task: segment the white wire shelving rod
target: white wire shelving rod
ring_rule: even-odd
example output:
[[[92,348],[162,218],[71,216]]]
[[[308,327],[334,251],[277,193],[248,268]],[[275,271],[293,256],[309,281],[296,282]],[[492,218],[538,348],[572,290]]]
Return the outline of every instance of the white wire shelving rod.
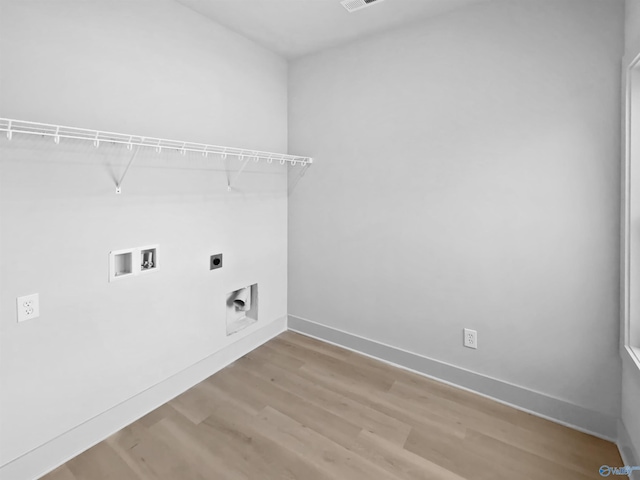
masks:
[[[304,166],[313,163],[313,159],[308,157],[248,149],[165,139],[160,138],[103,131],[4,118],[0,118],[0,132],[6,132],[7,138],[11,139],[16,134],[40,135],[54,138],[55,143],[59,143],[61,139],[89,140],[98,148],[101,142],[127,145],[130,150],[134,146],[154,148],[158,152],[164,150],[176,150],[183,154],[190,152],[200,153],[206,157],[211,154],[223,157],[234,156],[243,159],[250,158],[256,161],[265,160],[269,163],[276,161],[282,164],[288,163],[293,166],[298,165]]]

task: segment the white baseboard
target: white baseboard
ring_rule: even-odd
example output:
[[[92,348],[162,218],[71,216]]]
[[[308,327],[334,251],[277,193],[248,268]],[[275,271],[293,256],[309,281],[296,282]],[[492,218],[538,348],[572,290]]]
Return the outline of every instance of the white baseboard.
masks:
[[[0,478],[10,480],[28,480],[37,479],[155,409],[192,387],[287,329],[287,318],[282,317],[259,329],[175,375],[121,403],[93,418],[79,425],[50,441],[0,467]]]
[[[484,396],[526,412],[595,436],[614,442],[617,437],[617,417],[605,414],[553,397],[446,363],[336,329],[293,315],[288,315],[288,329],[330,343],[443,382]]]
[[[628,433],[623,423],[619,419],[618,424],[618,438],[617,445],[624,464],[626,466],[640,466],[640,457],[634,446]],[[640,471],[636,470],[628,477],[632,480],[640,480]]]

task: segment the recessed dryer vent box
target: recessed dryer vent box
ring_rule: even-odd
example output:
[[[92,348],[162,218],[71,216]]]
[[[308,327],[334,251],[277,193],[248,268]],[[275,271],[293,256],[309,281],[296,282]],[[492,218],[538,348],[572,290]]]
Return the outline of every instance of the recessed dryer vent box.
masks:
[[[243,287],[227,294],[226,302],[227,318],[227,336],[231,335],[258,321],[258,285],[254,284],[249,286]]]

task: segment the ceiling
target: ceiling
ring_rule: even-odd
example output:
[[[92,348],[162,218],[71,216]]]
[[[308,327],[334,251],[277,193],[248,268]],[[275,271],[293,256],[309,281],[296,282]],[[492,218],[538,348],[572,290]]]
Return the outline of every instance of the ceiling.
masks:
[[[483,0],[385,0],[350,14],[340,3],[340,0],[177,0],[182,4],[262,45],[288,59],[292,59],[412,22]]]

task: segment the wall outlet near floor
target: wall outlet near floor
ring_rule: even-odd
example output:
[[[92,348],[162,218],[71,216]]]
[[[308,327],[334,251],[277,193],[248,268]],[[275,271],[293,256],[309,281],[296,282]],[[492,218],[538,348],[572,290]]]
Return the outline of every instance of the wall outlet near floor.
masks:
[[[20,322],[32,319],[39,317],[39,294],[35,294],[27,295],[28,296],[17,297],[17,318],[18,322]]]
[[[463,332],[464,334],[464,339],[463,343],[465,347],[476,349],[477,349],[477,331],[465,328]]]

